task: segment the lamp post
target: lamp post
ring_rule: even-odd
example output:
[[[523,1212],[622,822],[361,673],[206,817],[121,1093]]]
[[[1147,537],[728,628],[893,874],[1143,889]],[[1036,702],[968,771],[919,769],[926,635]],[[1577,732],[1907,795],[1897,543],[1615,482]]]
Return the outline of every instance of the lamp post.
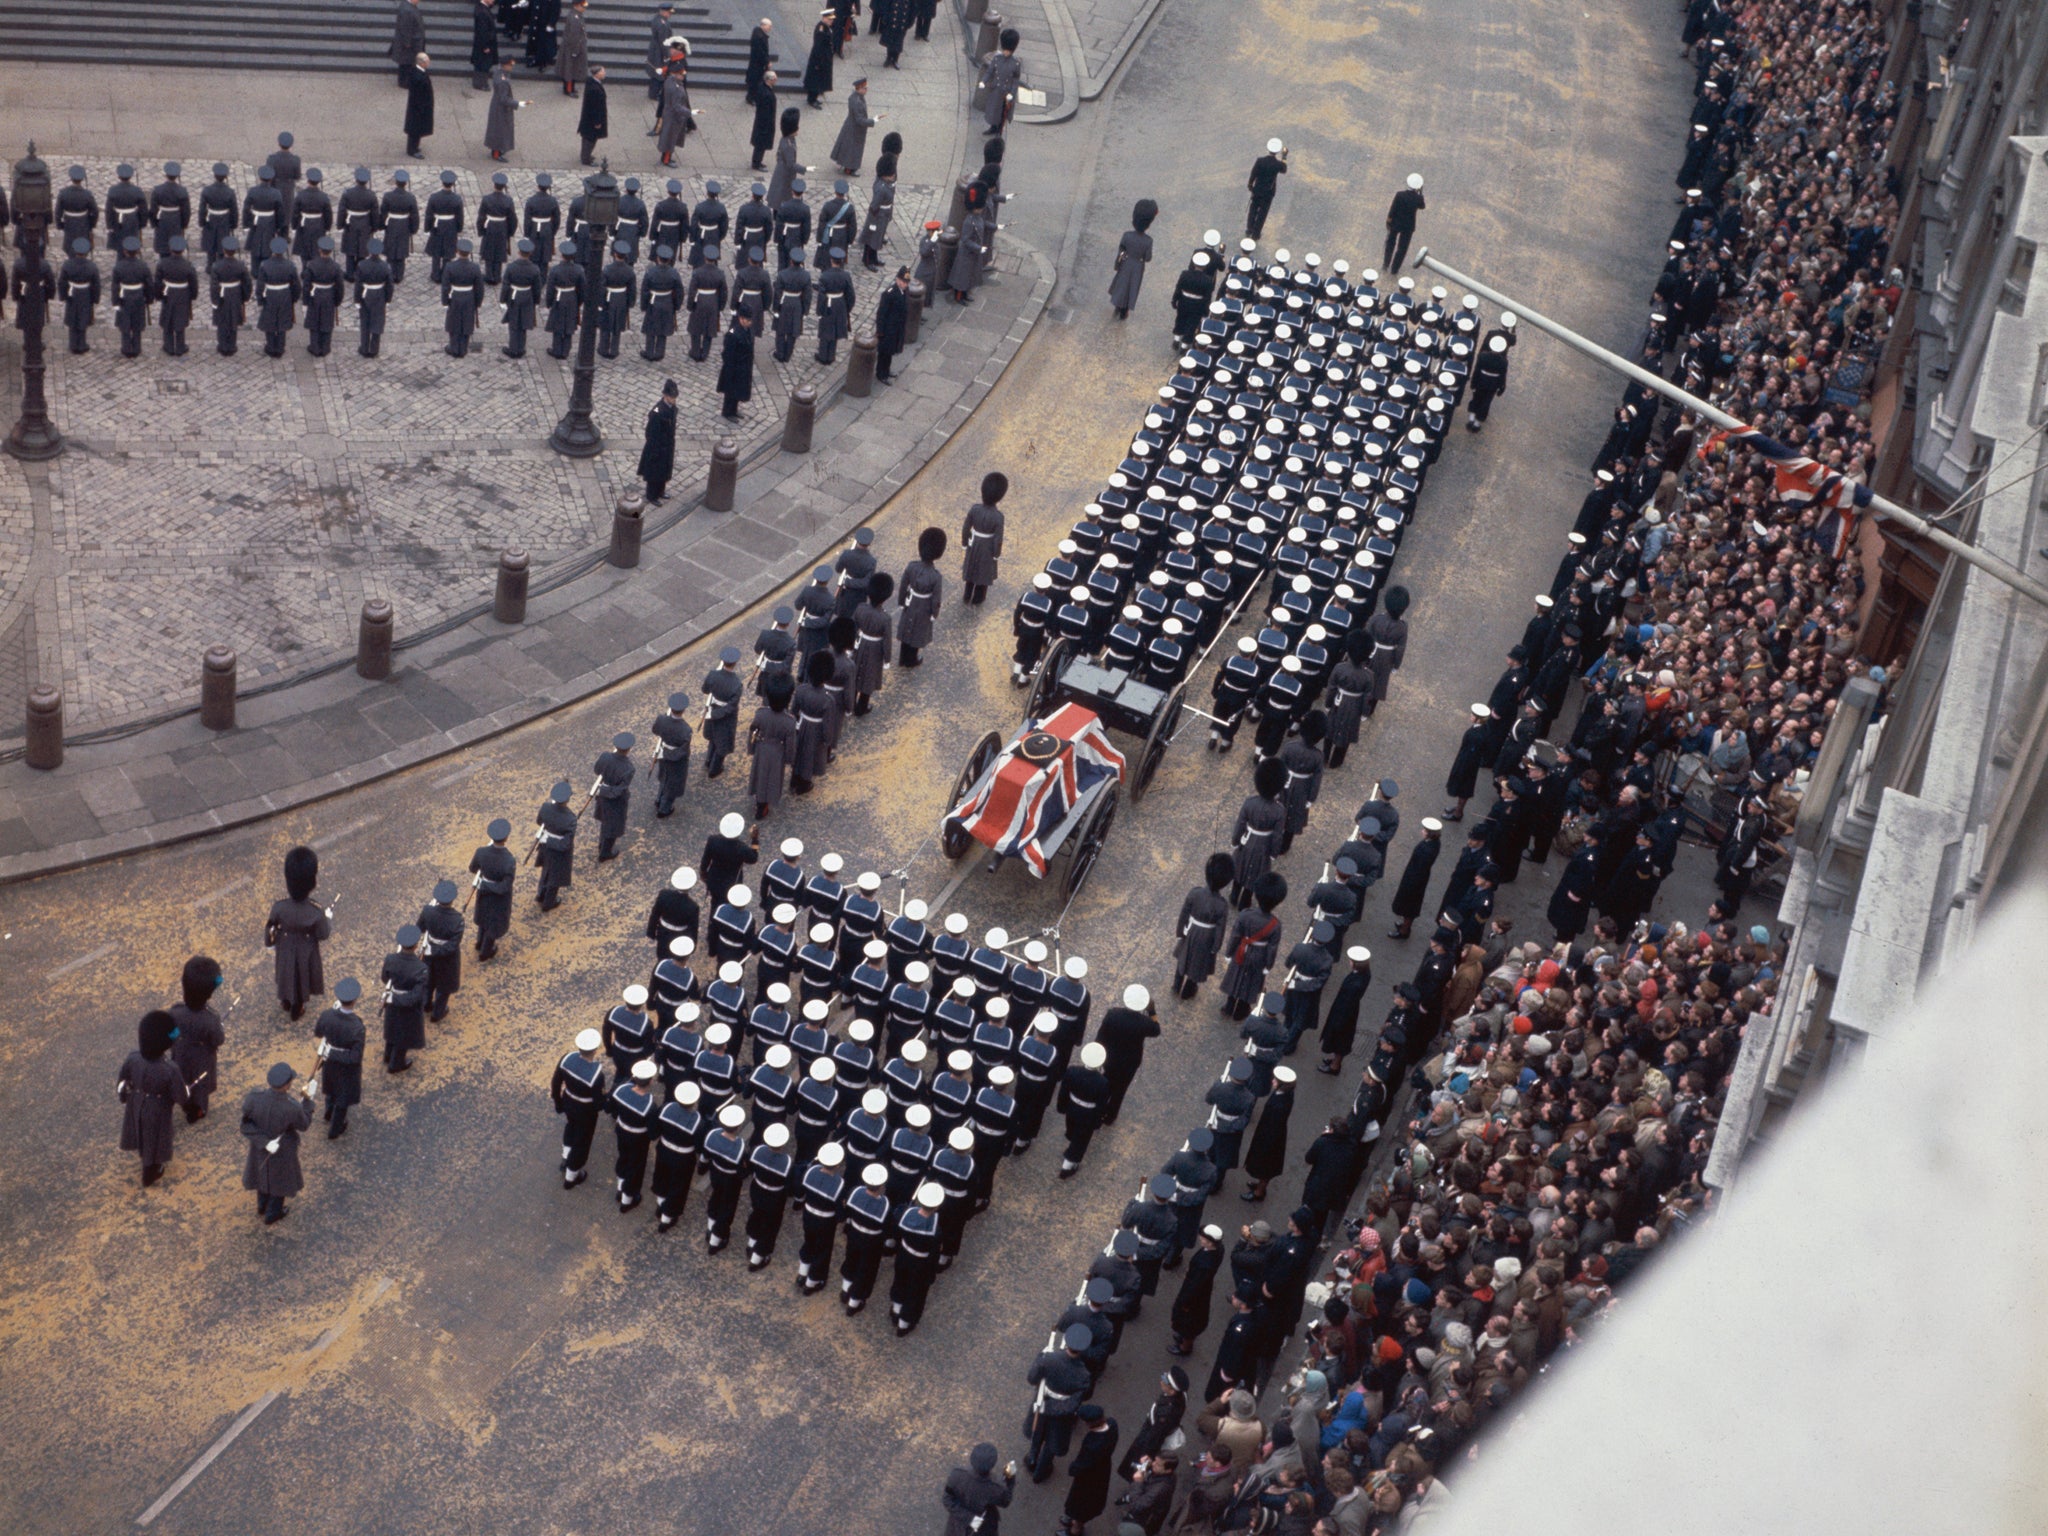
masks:
[[[11,286],[16,305],[16,323],[23,337],[23,397],[21,415],[5,443],[9,453],[21,460],[46,461],[62,453],[63,439],[49,419],[44,385],[45,369],[43,338],[48,309],[56,287],[45,257],[45,241],[54,208],[50,174],[31,142],[26,157],[15,163],[12,192],[17,251]]]
[[[584,296],[570,405],[549,438],[550,445],[558,452],[570,457],[593,458],[603,450],[604,440],[592,416],[598,304],[602,301],[602,266],[619,205],[619,185],[608,169],[608,159],[594,176],[585,178],[583,204],[584,233],[580,255],[584,270]]]

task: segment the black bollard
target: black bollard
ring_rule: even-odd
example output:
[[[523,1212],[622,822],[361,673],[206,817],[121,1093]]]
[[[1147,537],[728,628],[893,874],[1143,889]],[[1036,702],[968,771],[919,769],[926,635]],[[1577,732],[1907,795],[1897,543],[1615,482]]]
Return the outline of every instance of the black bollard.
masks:
[[[216,731],[232,730],[236,724],[237,656],[234,650],[222,644],[207,648],[203,659],[200,716],[203,727]]]
[[[704,503],[708,510],[731,511],[735,501],[739,453],[736,441],[729,437],[720,439],[714,447]]]
[[[628,490],[621,494],[615,504],[607,562],[617,568],[630,569],[639,564],[645,502],[638,491]]]
[[[362,605],[359,625],[356,670],[364,679],[379,680],[389,676],[392,669],[393,627],[393,612],[391,604],[386,600],[372,598]]]
[[[26,762],[30,768],[48,771],[60,767],[64,758],[62,691],[50,684],[38,684],[30,689],[26,704]]]
[[[494,618],[499,622],[509,624],[523,623],[526,613],[530,560],[524,549],[508,548],[501,552],[494,601]]]
[[[791,395],[781,445],[782,451],[799,454],[808,453],[811,449],[816,413],[816,388],[807,384],[798,387]]]

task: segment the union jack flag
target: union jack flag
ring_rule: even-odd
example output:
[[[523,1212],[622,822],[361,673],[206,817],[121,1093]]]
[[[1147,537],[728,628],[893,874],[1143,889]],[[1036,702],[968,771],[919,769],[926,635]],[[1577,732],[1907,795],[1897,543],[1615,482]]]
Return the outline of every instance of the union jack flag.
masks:
[[[1861,509],[1870,503],[1872,495],[1869,487],[1801,454],[1752,427],[1715,431],[1704,447],[1708,451],[1725,442],[1739,443],[1759,453],[1769,462],[1774,478],[1776,495],[1781,502],[1797,505],[1817,503],[1829,513],[1819,532],[1833,559],[1845,558],[1852,543]]]
[[[1113,748],[1096,714],[1078,705],[1067,702],[1041,722],[1028,722],[989,772],[949,814],[974,838],[998,854],[1021,857],[1037,878],[1042,876],[1068,830],[1071,815],[1084,796],[1106,777],[1123,778],[1125,757]],[[1017,750],[1022,738],[1037,729],[1060,738],[1059,755],[1044,763],[1029,763]]]

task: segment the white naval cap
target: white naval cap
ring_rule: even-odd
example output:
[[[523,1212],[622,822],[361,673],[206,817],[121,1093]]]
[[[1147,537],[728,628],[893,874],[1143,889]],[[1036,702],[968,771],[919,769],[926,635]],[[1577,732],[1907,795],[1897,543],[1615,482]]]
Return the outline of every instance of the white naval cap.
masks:
[[[740,961],[726,961],[718,967],[718,979],[722,982],[729,984],[738,984],[744,975],[744,967]]]
[[[783,841],[780,846],[780,853],[786,859],[793,860],[800,859],[804,853],[804,845],[800,839],[792,837]]]
[[[812,924],[808,936],[811,943],[822,945],[829,944],[833,938],[833,930],[830,924],[822,922]]]
[[[1346,952],[1347,958],[1355,964],[1369,964],[1371,960],[1371,952],[1366,946],[1358,945],[1349,948]]]
[[[1082,1047],[1080,1057],[1082,1065],[1092,1069],[1099,1068],[1106,1062],[1107,1056],[1106,1049],[1098,1042],[1089,1042]]]
[[[916,1193],[917,1203],[923,1208],[929,1210],[938,1210],[944,1204],[944,1193],[942,1187],[935,1181],[927,1181],[920,1186]]]
[[[1011,1011],[1010,1001],[1005,997],[998,995],[990,998],[983,1008],[989,1020],[1000,1021],[1007,1019]]]
[[[829,877],[836,877],[844,867],[845,861],[843,857],[835,852],[829,852],[820,858],[819,865],[821,871]]]
[[[1274,1067],[1273,1072],[1273,1081],[1276,1086],[1288,1086],[1294,1084],[1298,1079],[1297,1074],[1293,1069],[1283,1065]]]
[[[879,874],[872,871],[862,872],[856,883],[858,889],[864,893],[871,894],[880,887],[881,881]]]
[[[1015,1081],[1015,1071],[1006,1065],[999,1064],[990,1068],[988,1076],[990,1084],[998,1088],[1006,1088]]]
[[[970,1072],[974,1061],[971,1052],[965,1049],[957,1049],[950,1052],[946,1058],[947,1070],[959,1073]]]
[[[643,984],[634,983],[624,988],[621,994],[622,1001],[629,1007],[641,1008],[646,1005],[648,998],[648,990]]]
[[[738,813],[727,813],[720,821],[718,829],[720,834],[729,838],[739,837],[744,831],[746,823],[744,817]]]
[[[971,979],[963,976],[955,980],[952,987],[953,995],[964,1000],[971,1000],[975,993],[975,985]]]
[[[602,1036],[597,1029],[585,1029],[578,1032],[574,1042],[577,1051],[588,1053],[598,1051],[602,1045]]]
[[[874,1039],[876,1031],[873,1023],[865,1019],[856,1018],[846,1027],[847,1038],[855,1043],[866,1045]]]
[[[1130,1009],[1142,1011],[1150,1007],[1151,997],[1148,989],[1140,984],[1133,983],[1126,987],[1123,993],[1123,1005]]]
[[[746,1110],[738,1104],[728,1104],[719,1111],[719,1124],[728,1129],[736,1129],[746,1122]]]
[[[880,1114],[886,1110],[888,1101],[885,1093],[880,1089],[871,1088],[864,1092],[861,1102],[862,1109],[871,1114]]]
[[[1268,139],[1266,147],[1268,152],[1276,154],[1281,153],[1284,149],[1284,141],[1277,137]]]
[[[705,1045],[709,1047],[716,1047],[730,1045],[732,1038],[732,1031],[730,1026],[722,1022],[715,1022],[704,1031],[703,1037]]]
[[[751,889],[743,884],[735,884],[727,889],[725,900],[729,905],[740,908],[744,908],[752,904],[753,896]]]
[[[1034,1015],[1030,1026],[1033,1031],[1050,1034],[1057,1031],[1059,1023],[1057,1016],[1049,1010],[1041,1009]]]
[[[816,1159],[819,1164],[828,1168],[837,1168],[845,1162],[845,1152],[843,1147],[838,1141],[828,1141],[819,1147]]]
[[[947,933],[956,937],[966,932],[969,922],[963,914],[955,912],[948,915],[944,920],[944,927]]]
[[[768,1147],[779,1149],[787,1145],[791,1139],[791,1133],[786,1125],[779,1123],[770,1123],[762,1133],[762,1140]]]
[[[912,1128],[922,1131],[930,1125],[932,1117],[929,1107],[921,1104],[913,1104],[905,1111],[905,1123]]]
[[[768,1001],[778,1007],[784,1007],[790,1002],[792,994],[788,984],[777,981],[769,984],[765,991]]]
[[[888,951],[886,943],[878,939],[870,939],[863,947],[863,956],[870,960],[880,960],[885,959]]]
[[[631,1075],[635,1082],[644,1082],[655,1078],[657,1068],[652,1060],[642,1060],[635,1063],[632,1069]]]
[[[904,969],[904,977],[913,986],[922,987],[929,981],[931,973],[929,965],[922,961],[913,960],[907,963]]]
[[[695,951],[695,942],[689,935],[680,935],[670,941],[668,951],[671,956],[679,960],[687,960]]]
[[[675,1102],[690,1106],[697,1104],[701,1098],[701,1086],[691,1080],[677,1083],[671,1095]]]
[[[1065,974],[1071,979],[1080,980],[1085,978],[1088,972],[1087,962],[1081,957],[1075,956],[1067,959],[1064,965]]]
[[[793,1053],[786,1044],[778,1043],[769,1047],[764,1058],[766,1064],[779,1071],[784,1070],[790,1066],[793,1060]]]
[[[836,1076],[837,1070],[836,1065],[830,1058],[821,1056],[812,1061],[807,1071],[807,1075],[811,1080],[819,1082],[831,1082]]]
[[[786,926],[793,923],[798,915],[797,908],[791,903],[784,902],[776,905],[773,909],[771,915],[773,921],[779,925]]]
[[[914,922],[923,922],[929,911],[928,905],[920,899],[913,898],[906,901],[902,916]]]
[[[826,999],[818,998],[803,1003],[802,1016],[806,1021],[817,1022],[823,1021],[829,1016],[830,1004]]]
[[[888,1176],[886,1168],[881,1163],[871,1163],[862,1171],[862,1182],[870,1188],[879,1189],[886,1184]]]
[[[899,1052],[900,1058],[914,1065],[922,1063],[929,1054],[929,1049],[921,1038],[913,1037],[904,1043]]]
[[[971,1129],[963,1125],[953,1129],[948,1136],[948,1145],[953,1150],[965,1153],[971,1153],[974,1147],[974,1135]]]
[[[686,865],[677,868],[670,877],[670,887],[678,891],[688,891],[697,884],[697,873],[690,867]]]
[[[1034,965],[1041,964],[1048,956],[1049,952],[1047,946],[1040,940],[1034,939],[1029,941],[1024,945],[1023,952],[1025,960]]]

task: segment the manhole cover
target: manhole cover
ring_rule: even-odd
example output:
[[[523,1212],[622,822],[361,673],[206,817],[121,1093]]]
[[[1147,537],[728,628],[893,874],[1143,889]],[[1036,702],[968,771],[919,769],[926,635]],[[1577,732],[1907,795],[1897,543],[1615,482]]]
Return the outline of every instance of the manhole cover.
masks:
[[[156,382],[157,392],[161,395],[186,395],[192,392],[189,381],[181,379],[159,378]]]

